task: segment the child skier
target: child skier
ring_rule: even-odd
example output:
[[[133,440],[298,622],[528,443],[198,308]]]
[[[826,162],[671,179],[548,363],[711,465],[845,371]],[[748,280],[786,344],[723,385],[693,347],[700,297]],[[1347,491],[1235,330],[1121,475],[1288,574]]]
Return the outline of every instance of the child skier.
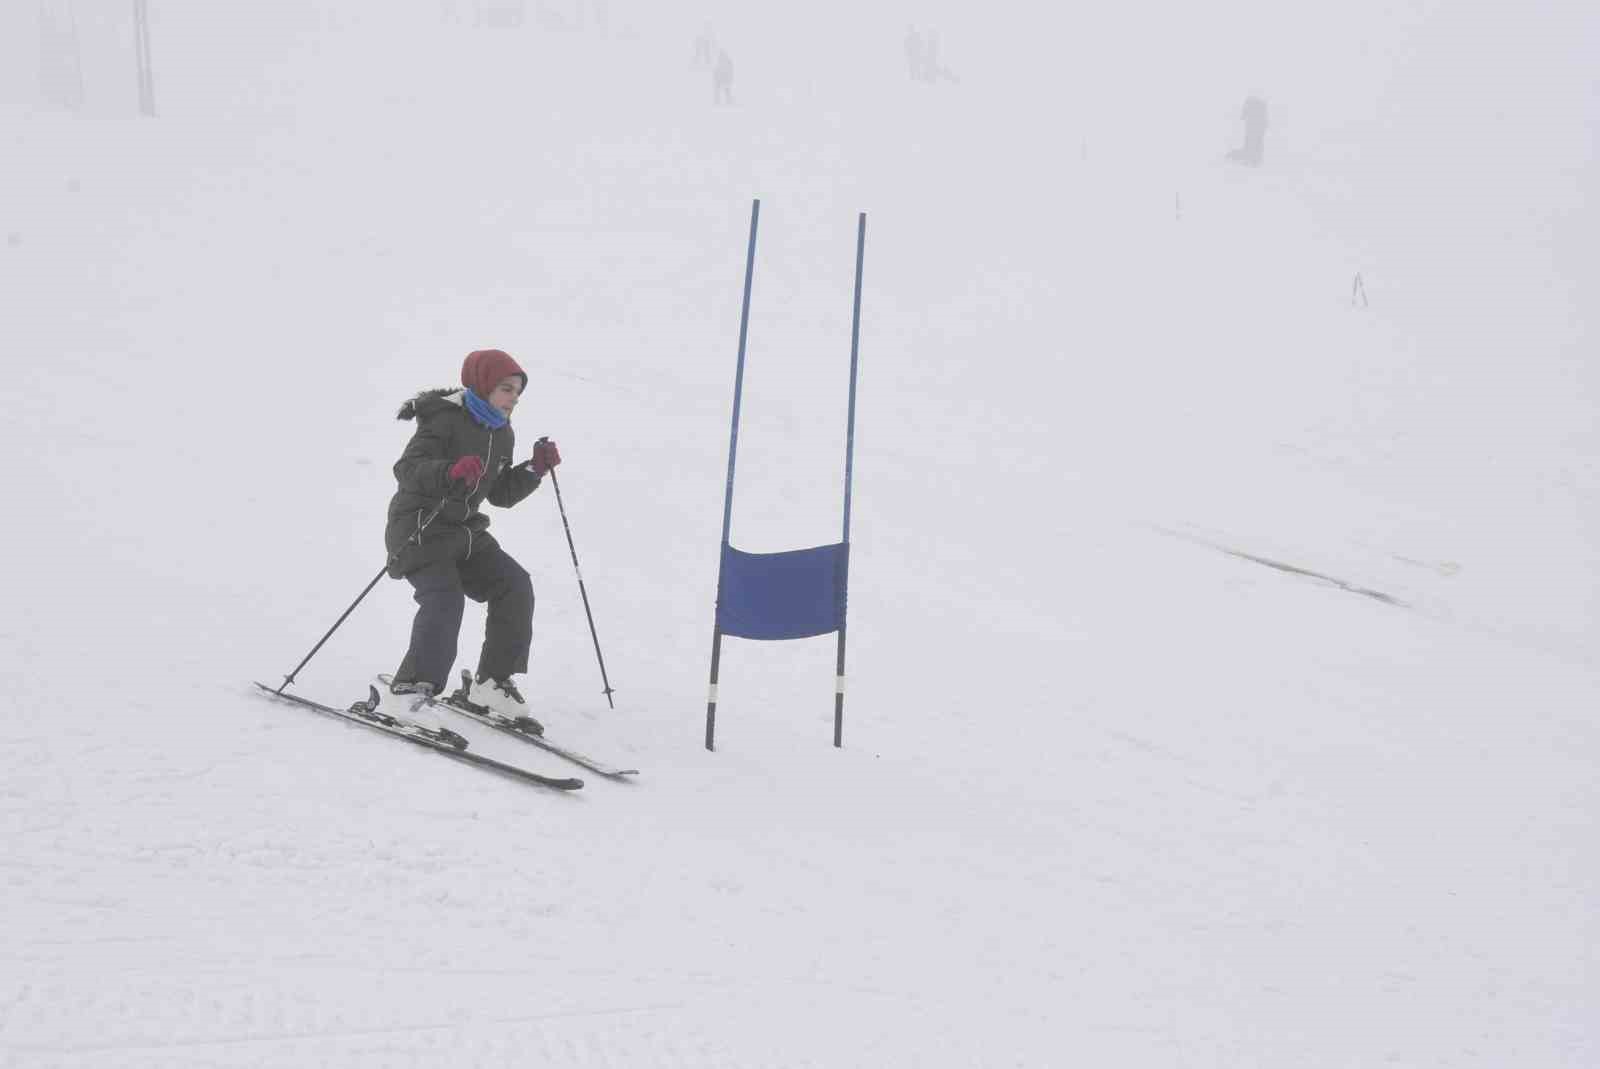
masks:
[[[462,389],[423,390],[401,407],[397,418],[417,421],[418,427],[393,469],[399,487],[388,507],[385,541],[390,556],[389,575],[410,581],[417,606],[408,649],[388,688],[379,687],[385,712],[437,731],[442,725],[425,698],[443,693],[456,657],[465,598],[488,604],[486,636],[467,696],[470,703],[508,717],[527,717],[527,707],[512,678],[528,670],[534,600],[529,574],[486,531],[490,519],[478,510],[483,501],[507,509],[530,495],[561,458],[554,442],[541,439],[529,460],[513,464],[514,435],[509,420],[528,382],[526,373],[507,352],[493,349],[470,352],[461,369]]]

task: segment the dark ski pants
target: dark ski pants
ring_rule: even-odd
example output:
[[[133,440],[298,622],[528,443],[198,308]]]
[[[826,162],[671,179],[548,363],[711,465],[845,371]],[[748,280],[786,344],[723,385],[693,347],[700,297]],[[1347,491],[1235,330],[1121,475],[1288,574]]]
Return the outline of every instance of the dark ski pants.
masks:
[[[478,675],[499,680],[527,671],[531,644],[534,597],[528,573],[496,544],[490,548],[478,550],[462,561],[447,560],[431,564],[407,575],[418,606],[407,653],[394,677],[398,680],[431,682],[439,692],[445,691],[455,659],[466,597],[488,605],[486,633],[477,668]]]

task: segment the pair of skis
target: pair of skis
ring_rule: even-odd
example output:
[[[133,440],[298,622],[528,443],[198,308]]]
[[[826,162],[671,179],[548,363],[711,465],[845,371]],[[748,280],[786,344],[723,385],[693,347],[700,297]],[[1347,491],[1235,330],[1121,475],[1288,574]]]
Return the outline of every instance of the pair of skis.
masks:
[[[458,761],[534,785],[564,791],[583,788],[582,779],[546,776],[472,751],[464,737],[448,730],[436,731],[385,714],[379,710],[379,696],[375,687],[369,687],[369,698],[342,709],[281,691],[258,681],[254,684],[268,697],[343,719],[432,750]],[[547,740],[524,724],[466,704],[465,691],[434,701],[434,705],[451,709],[504,733],[510,734],[603,776],[617,780],[637,774],[637,770],[613,768]]]
[[[431,699],[430,706],[449,709],[503,733],[508,734],[561,757],[590,771],[607,778],[618,779],[638,775],[638,769],[622,769],[607,765],[576,751],[550,741],[543,734],[543,728],[529,717],[513,718],[501,716],[471,702],[468,697],[472,680],[471,672],[462,671],[462,688],[445,696]],[[378,675],[378,680],[386,685],[392,683],[392,676]]]

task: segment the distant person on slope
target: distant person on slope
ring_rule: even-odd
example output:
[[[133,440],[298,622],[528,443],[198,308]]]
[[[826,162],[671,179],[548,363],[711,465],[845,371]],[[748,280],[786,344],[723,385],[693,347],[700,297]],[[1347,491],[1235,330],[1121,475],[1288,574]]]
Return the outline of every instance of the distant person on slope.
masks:
[[[711,70],[714,64],[714,58],[715,40],[709,23],[696,39],[694,45],[692,64],[693,69],[700,70]]]
[[[1267,104],[1263,98],[1253,94],[1248,96],[1241,109],[1240,116],[1245,125],[1245,137],[1242,146],[1228,153],[1228,159],[1248,166],[1257,167],[1262,164],[1264,156],[1264,139],[1267,128]]]
[[[904,41],[904,50],[910,76],[914,81],[922,81],[926,80],[924,73],[924,56],[923,39],[915,27],[908,25]]]
[[[507,352],[493,349],[470,352],[461,369],[462,389],[427,389],[404,403],[397,418],[417,421],[418,427],[393,469],[399,487],[388,507],[385,543],[393,559],[388,574],[411,582],[417,607],[408,649],[388,688],[380,687],[384,712],[438,729],[438,718],[420,698],[442,694],[455,660],[465,598],[489,605],[485,640],[466,697],[471,704],[506,717],[527,717],[527,707],[512,677],[528,672],[534,598],[529,575],[486,531],[490,519],[478,510],[484,501],[501,508],[512,507],[533,493],[562,458],[554,442],[541,438],[528,460],[513,464],[514,436],[509,420],[528,382],[526,373]]]

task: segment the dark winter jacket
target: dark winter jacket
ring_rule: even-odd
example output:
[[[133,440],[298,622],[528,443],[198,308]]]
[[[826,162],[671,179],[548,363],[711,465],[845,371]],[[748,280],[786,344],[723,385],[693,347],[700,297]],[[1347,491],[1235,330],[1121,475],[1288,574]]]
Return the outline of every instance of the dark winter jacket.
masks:
[[[425,565],[446,559],[461,560],[494,544],[486,530],[490,519],[478,510],[483,501],[505,509],[517,504],[539,487],[541,480],[526,463],[513,464],[514,434],[509,424],[493,431],[476,421],[464,405],[462,389],[437,389],[422,392],[402,405],[397,418],[418,421],[417,429],[393,469],[399,488],[389,504],[385,537],[386,550],[393,557],[388,573],[397,579]],[[448,472],[459,458],[474,454],[484,461],[484,476],[473,486],[450,480]],[[449,500],[413,543],[406,544],[443,498]]]

